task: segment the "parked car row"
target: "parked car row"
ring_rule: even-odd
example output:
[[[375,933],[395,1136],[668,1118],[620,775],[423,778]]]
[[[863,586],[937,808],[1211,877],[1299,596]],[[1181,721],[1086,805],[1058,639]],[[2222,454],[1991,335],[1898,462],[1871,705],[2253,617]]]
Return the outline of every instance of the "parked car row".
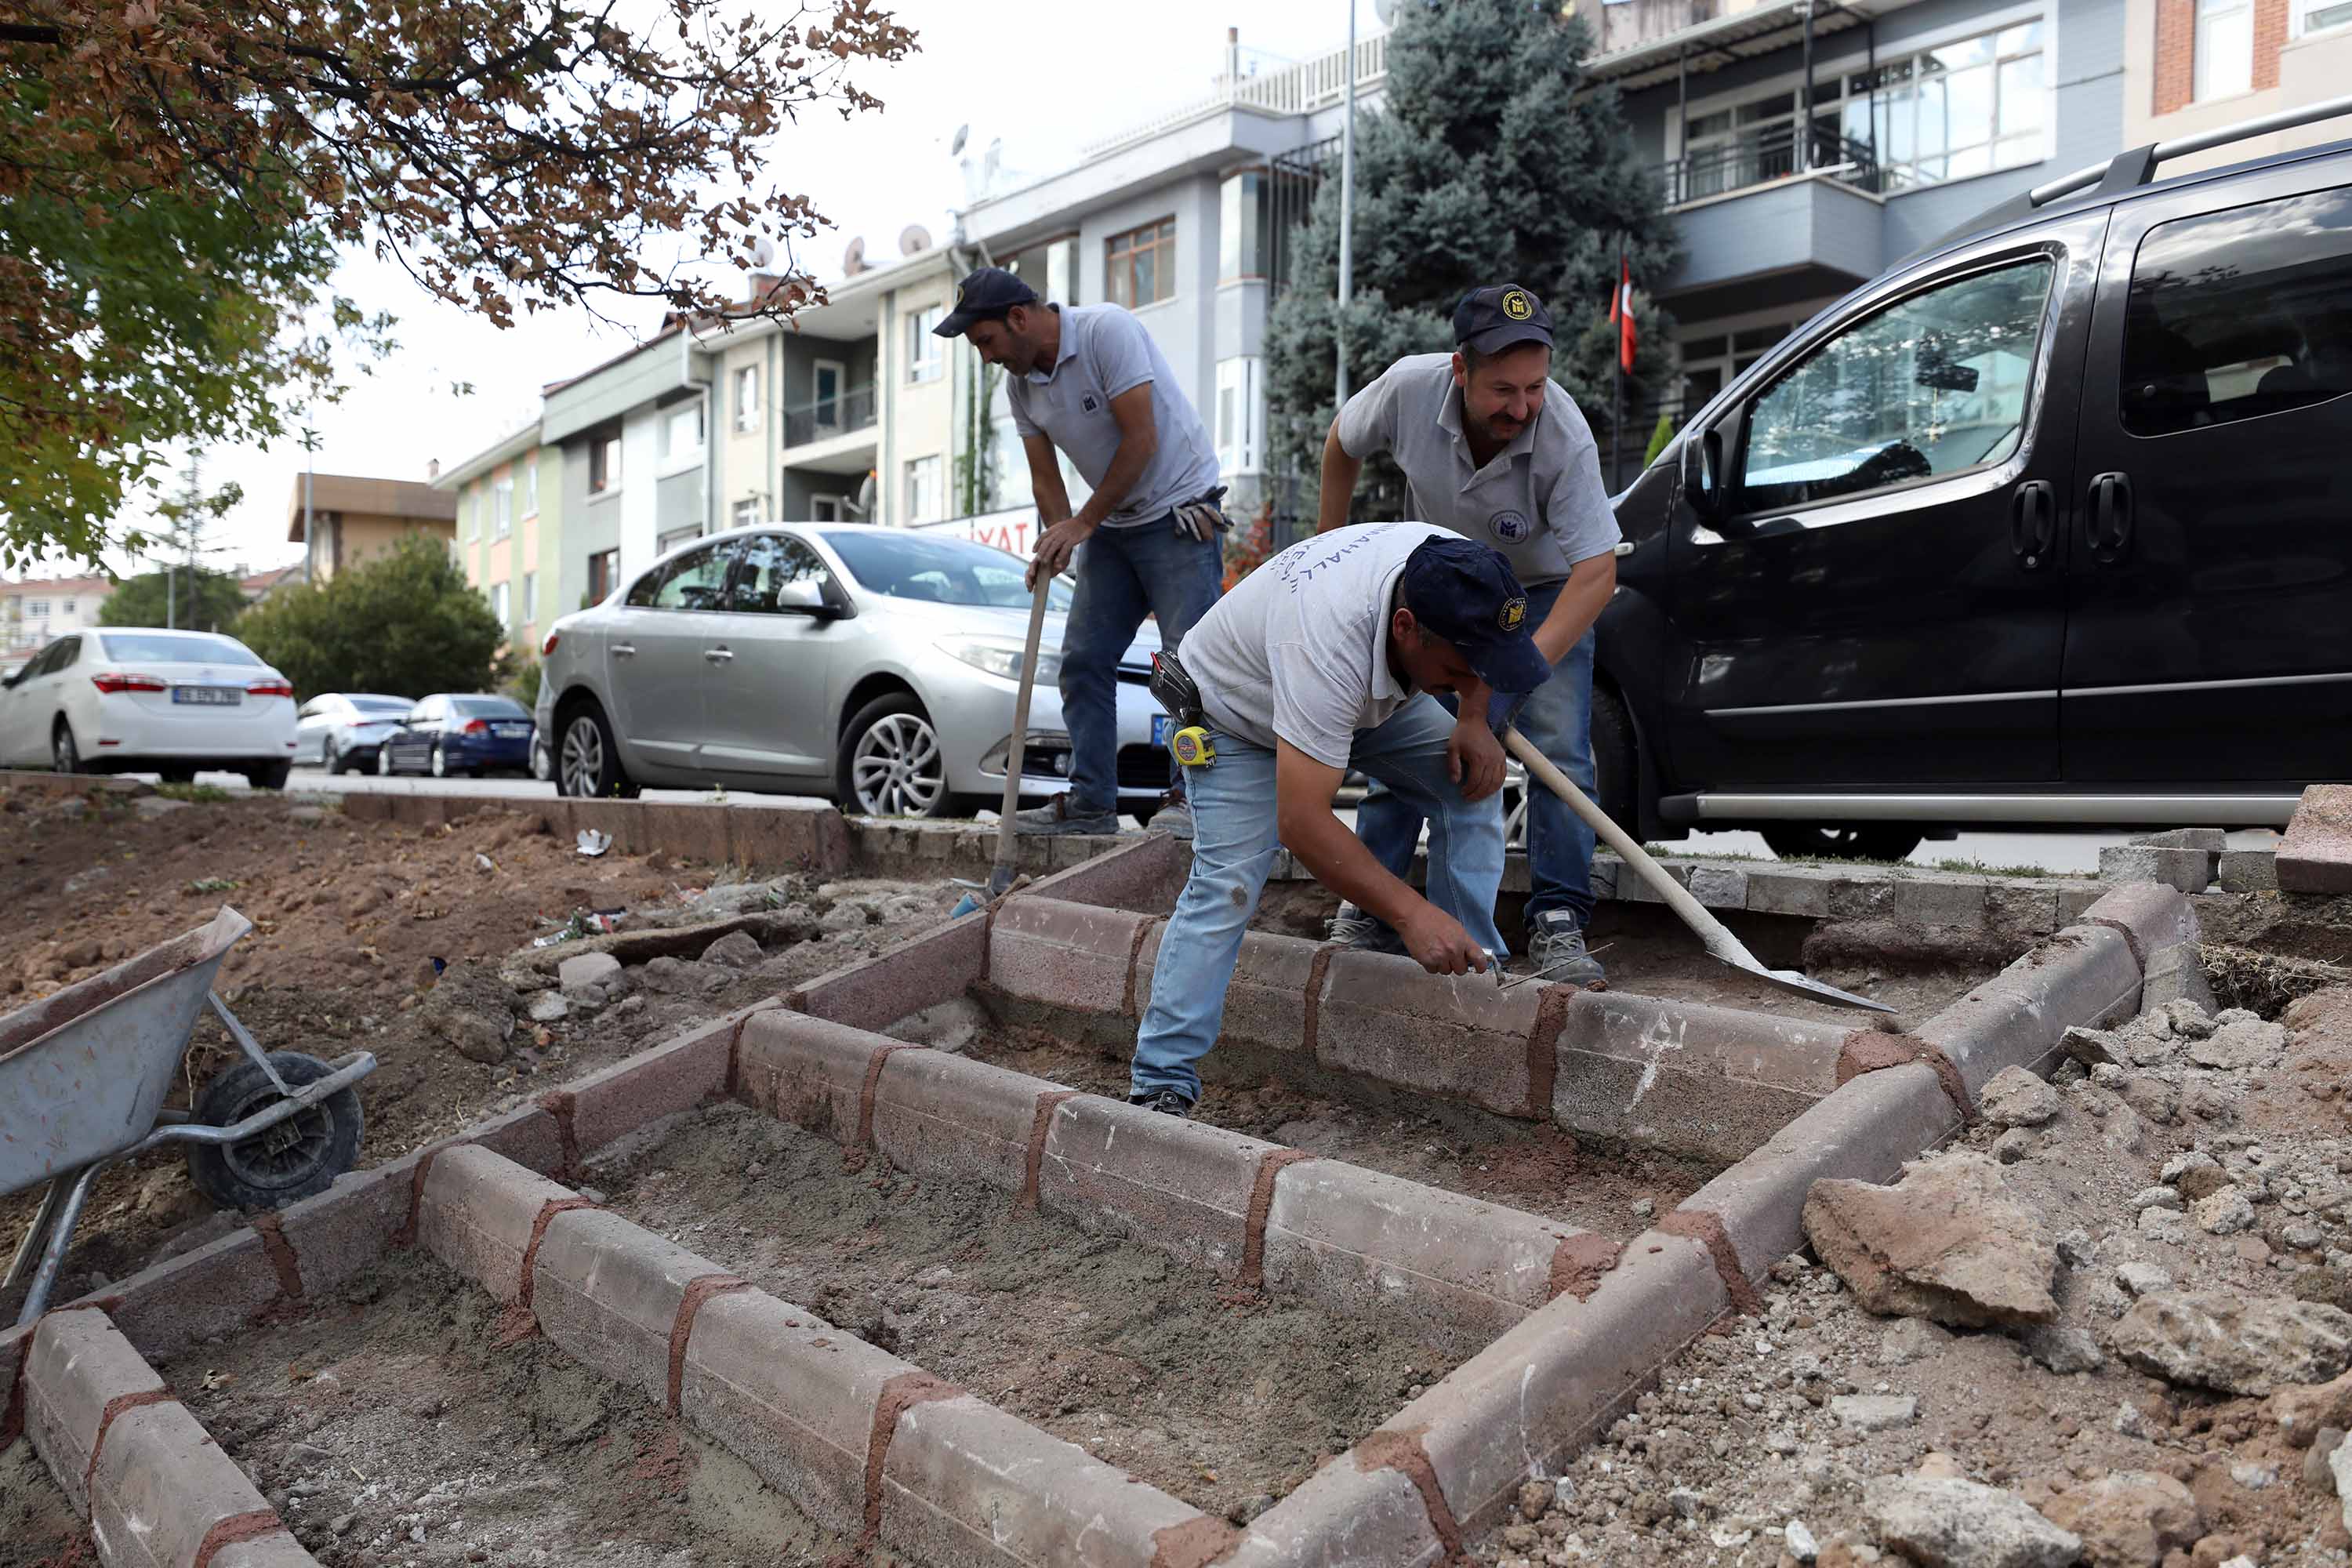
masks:
[[[367,693],[323,693],[301,707],[297,759],[336,773],[368,770],[383,776],[414,772],[443,777],[460,773],[478,778],[493,772],[531,772],[535,728],[528,711],[510,697],[481,693],[438,693],[415,700]]]

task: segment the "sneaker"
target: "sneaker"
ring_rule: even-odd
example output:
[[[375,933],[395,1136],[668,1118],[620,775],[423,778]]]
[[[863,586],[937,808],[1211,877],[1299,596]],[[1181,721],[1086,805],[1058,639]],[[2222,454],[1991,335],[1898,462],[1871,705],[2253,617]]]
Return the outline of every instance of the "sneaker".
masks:
[[[1328,941],[1357,950],[1402,955],[1406,950],[1400,936],[1377,919],[1365,913],[1349,902],[1342,902],[1327,927]]]
[[[1016,836],[1113,835],[1118,831],[1118,819],[1114,810],[1091,813],[1071,810],[1069,795],[1060,795],[1042,805],[1019,811],[1015,817]]]
[[[1529,936],[1529,973],[1556,983],[1585,985],[1605,979],[1604,968],[1587,951],[1583,931],[1570,912],[1556,910],[1537,916]]]
[[[1179,840],[1189,842],[1194,838],[1194,819],[1188,801],[1182,797],[1175,797],[1155,810],[1147,826],[1150,831],[1163,831]]]
[[[1173,1087],[1164,1087],[1147,1093],[1130,1094],[1128,1103],[1180,1119],[1187,1119],[1193,1104]]]

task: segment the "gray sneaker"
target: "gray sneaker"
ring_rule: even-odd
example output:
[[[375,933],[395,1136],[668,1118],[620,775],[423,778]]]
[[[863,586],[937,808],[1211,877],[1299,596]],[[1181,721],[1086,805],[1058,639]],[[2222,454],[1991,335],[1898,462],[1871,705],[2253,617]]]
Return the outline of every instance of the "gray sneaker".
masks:
[[[1606,979],[1603,967],[1587,952],[1584,932],[1569,911],[1556,910],[1538,914],[1531,930],[1529,944],[1529,973],[1556,983],[1585,985]]]
[[[1376,918],[1363,912],[1351,903],[1343,901],[1327,927],[1329,941],[1356,950],[1402,955],[1406,951],[1400,936]]]
[[[1179,796],[1155,810],[1147,826],[1150,831],[1163,831],[1179,840],[1189,842],[1194,838],[1194,818],[1188,801]]]
[[[1060,795],[1042,805],[1019,811],[1014,818],[1016,836],[1113,835],[1118,832],[1118,819],[1115,810],[1095,813],[1071,812],[1068,795]]]

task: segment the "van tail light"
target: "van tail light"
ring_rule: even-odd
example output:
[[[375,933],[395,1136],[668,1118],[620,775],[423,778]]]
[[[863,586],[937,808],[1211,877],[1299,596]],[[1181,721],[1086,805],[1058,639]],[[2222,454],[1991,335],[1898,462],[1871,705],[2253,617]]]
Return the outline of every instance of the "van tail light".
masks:
[[[129,672],[101,671],[91,676],[92,684],[100,693],[109,695],[130,691],[164,691],[169,689],[167,680],[156,676]]]
[[[294,691],[289,681],[279,679],[259,680],[248,684],[245,689],[247,695],[261,697],[280,697],[291,699]]]
[[[489,725],[485,720],[476,719],[467,723],[464,727],[463,732],[468,734],[481,735],[489,733]]]
[[[542,658],[550,657],[555,651],[560,640],[560,635],[558,631],[551,629],[542,641],[541,651]]]

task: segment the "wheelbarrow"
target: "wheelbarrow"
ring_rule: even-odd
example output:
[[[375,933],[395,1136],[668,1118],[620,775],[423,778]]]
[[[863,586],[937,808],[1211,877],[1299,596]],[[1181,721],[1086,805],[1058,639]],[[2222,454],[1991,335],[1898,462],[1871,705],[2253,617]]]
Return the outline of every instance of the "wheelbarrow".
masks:
[[[192,1179],[221,1206],[273,1209],[323,1190],[356,1162],[363,1117],[352,1085],[376,1068],[373,1054],[357,1050],[331,1064],[297,1052],[265,1052],[211,989],[218,966],[252,921],[225,906],[212,921],[0,1019],[0,1197],[47,1183],[46,1193],[0,1283],[2,1296],[31,1269],[31,1285],[17,1321],[28,1324],[44,1312],[89,1191],[103,1170],[168,1142],[185,1143]],[[209,1005],[244,1057],[210,1080],[191,1111],[164,1108],[198,1016]]]

